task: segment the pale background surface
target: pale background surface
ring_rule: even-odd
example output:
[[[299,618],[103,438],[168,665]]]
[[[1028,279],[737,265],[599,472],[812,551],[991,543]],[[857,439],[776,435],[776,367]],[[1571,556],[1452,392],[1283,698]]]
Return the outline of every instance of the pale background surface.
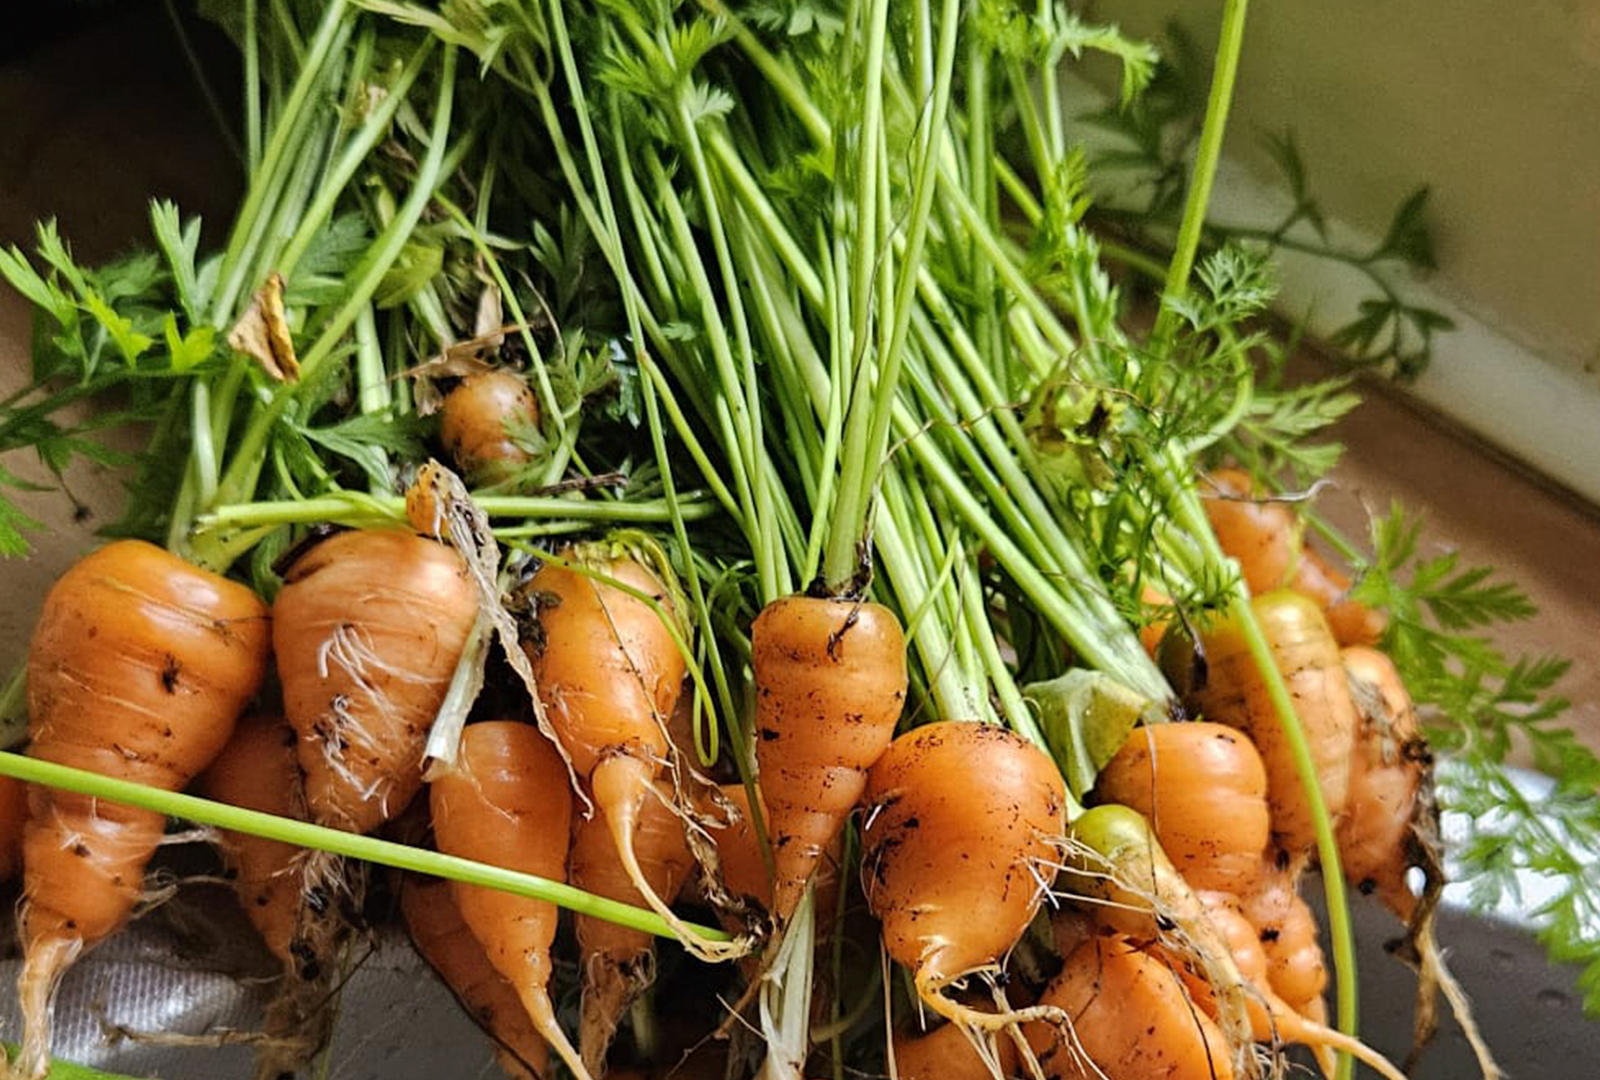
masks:
[[[21,61],[0,62],[0,125],[7,147],[0,157],[0,241],[29,247],[33,220],[54,214],[79,255],[93,262],[148,242],[145,203],[152,194],[167,197],[220,228],[235,201],[238,174],[191,84],[163,19],[149,10],[109,19],[91,34],[45,45]],[[1331,516],[1350,533],[1364,535],[1362,503],[1382,511],[1394,495],[1431,513],[1430,546],[1461,548],[1467,561],[1497,563],[1527,587],[1544,613],[1506,638],[1516,650],[1563,653],[1578,661],[1564,689],[1574,701],[1573,722],[1600,748],[1600,520],[1595,511],[1554,493],[1403,403],[1375,392],[1341,432],[1352,448],[1336,493],[1324,499]],[[8,671],[21,654],[40,598],[54,576],[90,545],[100,518],[73,524],[70,503],[58,494],[22,497],[25,508],[53,525],[31,560],[0,565],[5,603],[0,621],[0,666]],[[0,395],[15,387],[27,368],[30,315],[20,296],[0,285]],[[1564,320],[1593,337],[1600,332],[1600,304],[1546,295],[1515,311],[1517,318]],[[1521,257],[1568,250],[1581,221],[1539,219],[1521,236]],[[1480,274],[1479,248],[1506,239],[1469,232],[1451,233],[1441,251],[1449,273]],[[76,495],[91,506],[115,505],[120,484],[102,471],[78,468],[69,476]],[[1550,187],[1600,171],[1548,159],[1526,183]],[[1317,159],[1334,157],[1350,132],[1324,132],[1305,148]],[[1361,2],[1347,6],[1357,14],[1379,6],[1401,18],[1423,18],[1426,5]],[[1279,73],[1268,60],[1255,60],[1241,88],[1246,96]],[[42,476],[30,454],[16,453],[4,465],[25,476]],[[1291,97],[1318,77],[1309,67],[1285,84]],[[1600,34],[1598,15],[1583,37],[1562,44],[1574,48]],[[1410,161],[1381,166],[1403,177],[1417,174]],[[1127,23],[1154,3],[1128,0]],[[1323,172],[1330,187],[1345,178],[1337,167]],[[1256,115],[1248,97],[1239,112],[1244,124]],[[1600,245],[1586,241],[1586,258],[1600,260]],[[1583,200],[1585,214],[1600,215],[1594,200]],[[1262,4],[1263,20],[1281,5]]]

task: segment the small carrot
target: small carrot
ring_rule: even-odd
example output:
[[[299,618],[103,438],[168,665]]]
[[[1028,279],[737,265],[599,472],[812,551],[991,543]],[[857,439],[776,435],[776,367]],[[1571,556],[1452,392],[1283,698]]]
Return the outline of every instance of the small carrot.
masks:
[[[1327,972],[1314,916],[1296,889],[1292,872],[1275,869],[1264,874],[1257,888],[1241,898],[1241,910],[1256,929],[1267,960],[1267,974],[1272,990],[1297,1012],[1304,1012],[1308,1003],[1321,997],[1327,985]]]
[[[709,830],[716,849],[724,886],[735,899],[753,900],[765,909],[770,908],[772,901],[772,878],[763,859],[752,816],[746,788],[740,783],[720,785],[721,796],[737,811],[737,817],[726,826]]]
[[[327,1007],[336,949],[346,928],[324,883],[308,881],[306,852],[296,846],[223,829],[216,840],[241,908],[286,972],[265,1012],[262,1031],[270,1037],[258,1046],[257,1077],[273,1080],[302,1068],[324,1044],[331,1031],[333,1011]],[[221,802],[299,820],[308,818],[293,729],[281,718],[259,715],[241,720],[233,736],[196,783],[201,794]]]
[[[9,777],[0,778],[0,883],[11,880],[21,870],[22,841],[27,812],[27,784]]]
[[[1104,932],[1083,943],[1067,957],[1063,971],[1047,986],[1040,1003],[1063,1011],[1065,1021],[1029,1023],[1026,1035],[1048,1080],[1158,1080],[1231,1080],[1235,1074],[1226,1041],[1214,1022],[1192,1004],[1176,968],[1126,936]]]
[[[1218,723],[1156,723],[1135,728],[1114,758],[1103,768],[1094,791],[1099,799],[1132,807],[1149,819],[1162,847],[1184,878],[1193,888],[1241,892],[1249,887],[1258,873],[1270,837],[1271,821],[1266,799],[1267,777],[1259,752],[1243,733]]]
[[[1017,1048],[1007,1033],[1002,1033],[989,1044],[986,1040],[984,1054],[980,1053],[973,1040],[987,1038],[966,1030],[959,1024],[944,1024],[927,1033],[905,1032],[894,1036],[892,1042],[894,1061],[899,1080],[992,1080],[997,1075],[1008,1077],[1014,1075],[1018,1060]]]
[[[867,786],[867,772],[889,746],[906,697],[907,675],[903,630],[894,614],[882,605],[850,600],[791,596],[768,603],[752,625],[752,662],[756,686],[756,755],[774,862],[773,914],[782,922],[793,912],[819,863]]]
[[[1138,631],[1141,643],[1146,653],[1153,658],[1157,658],[1162,638],[1170,626],[1170,619],[1163,617],[1158,612],[1140,626]],[[1159,609],[1171,604],[1171,598],[1148,584],[1142,586],[1140,600],[1146,609],[1153,608]]]
[[[891,958],[913,971],[918,996],[938,1014],[971,1028],[990,1031],[1039,1013],[984,1013],[948,998],[941,989],[972,972],[991,967],[1019,940],[1043,898],[1064,829],[1065,785],[1053,761],[1035,745],[1002,728],[986,724],[944,721],[915,729],[896,739],[871,771],[866,792],[866,815],[862,835],[862,883],[868,905],[882,924],[883,941]]]
[[[32,757],[169,790],[181,789],[220,752],[265,673],[269,640],[266,608],[253,592],[142,541],[117,541],[81,559],[49,591],[29,649],[27,675]],[[81,953],[125,924],[141,892],[144,868],[164,833],[165,818],[160,814],[43,787],[32,787],[24,833],[24,891],[21,922],[24,962],[17,986],[25,1032],[19,1065],[22,1075],[41,1078],[48,1070],[50,1000],[60,976]]]
[[[580,1020],[580,1047],[591,1072],[600,1074],[619,1019],[633,1000],[654,981],[655,940],[650,935],[582,914],[575,919],[583,984]],[[695,863],[686,841],[684,822],[672,808],[671,788],[659,780],[642,804],[633,838],[636,858],[655,894],[670,902],[677,894]],[[569,871],[571,883],[586,891],[631,904],[645,902],[622,865],[608,824],[597,816],[578,820],[574,829]]]
[[[1392,662],[1380,652],[1364,647],[1346,648],[1341,655],[1359,709],[1360,727],[1351,761],[1349,812],[1337,827],[1341,860],[1346,875],[1365,893],[1374,891],[1402,921],[1410,922],[1418,901],[1407,881],[1408,870],[1416,861],[1411,854],[1417,831],[1418,799],[1432,759],[1417,720],[1415,708]]]
[[[513,373],[502,369],[468,375],[445,397],[440,408],[440,440],[463,474],[474,481],[499,481],[533,458],[516,436],[518,429],[536,431],[540,416],[537,402],[526,381]]]
[[[1382,614],[1350,597],[1351,580],[1305,542],[1302,527],[1294,512],[1283,503],[1259,500],[1252,477],[1240,469],[1220,469],[1206,477],[1211,491],[1203,494],[1206,513],[1223,551],[1239,562],[1242,575],[1254,595],[1288,587],[1315,601],[1323,610],[1339,645],[1376,644],[1387,624]]]
[[[500,1065],[515,1080],[539,1080],[545,1073],[549,1050],[523,1009],[516,990],[491,963],[485,951],[464,920],[448,881],[408,876],[400,888],[401,913],[417,950],[451,991],[468,1015],[495,1041]]]
[[[197,782],[198,792],[208,798],[258,811],[304,820],[306,815],[293,729],[279,718],[254,715],[239,722],[234,735]],[[297,955],[293,948],[304,895],[304,881],[296,866],[303,852],[294,845],[224,830],[218,834],[218,846],[242,909],[271,952],[288,968],[307,962],[320,963],[316,956]]]
[[[292,564],[274,606],[274,644],[287,718],[299,736],[298,757],[305,776],[307,802],[315,822],[352,832],[367,833],[400,811],[420,789],[426,735],[441,704],[478,611],[478,599],[461,557],[442,544],[406,532],[369,530],[339,533],[317,544]]]
[[[1287,587],[1300,557],[1301,544],[1300,529],[1294,513],[1285,503],[1259,499],[1254,479],[1245,470],[1225,468],[1208,473],[1202,481],[1201,492],[1204,509],[1219,544],[1225,553],[1235,559],[1251,592],[1256,595]]]
[[[437,778],[430,786],[430,808],[437,846],[443,852],[557,880],[565,877],[573,801],[566,764],[554,746],[534,727],[504,720],[470,725],[463,732],[456,769]],[[557,911],[552,904],[482,887],[455,883],[451,886],[463,920],[483,947],[492,965],[515,989],[534,1028],[581,1080],[590,1080],[590,1073],[558,1024],[548,990],[551,974],[550,948],[557,928]]]
[[[672,752],[667,726],[683,686],[688,665],[667,621],[676,617],[669,590],[651,570],[634,558],[592,554],[575,548],[566,557],[586,572],[552,562],[539,569],[527,586],[538,607],[538,634],[523,644],[533,666],[545,714],[578,779],[587,782],[598,815],[610,831],[616,855],[640,897],[674,926],[687,946],[708,958],[720,958],[732,950],[703,940],[683,926],[653,886],[640,858],[641,815],[656,778]]]
[[[1199,894],[1211,922],[1231,952],[1234,963],[1247,984],[1250,1019],[1255,1040],[1272,1044],[1297,1043],[1310,1047],[1317,1055],[1325,1075],[1332,1078],[1331,1053],[1343,1049],[1392,1080],[1403,1080],[1403,1075],[1387,1059],[1360,1041],[1328,1028],[1324,1022],[1326,1015],[1321,993],[1294,1006],[1284,1001],[1270,981],[1269,961],[1258,932],[1245,915],[1238,898],[1222,891]],[[1181,969],[1193,1000],[1210,1015],[1215,1016],[1215,1002],[1209,985],[1201,978]]]
[[[1314,548],[1306,545],[1289,586],[1316,601],[1326,613],[1330,627],[1341,646],[1372,646],[1379,642],[1387,627],[1387,620],[1382,612],[1363,604],[1350,595],[1352,583],[1349,577],[1330,563]]]
[[[1321,612],[1313,602],[1293,592],[1282,590],[1256,597],[1252,605],[1275,662],[1292,697],[1308,743],[1328,813],[1336,821],[1344,812],[1348,797],[1350,757],[1355,739],[1356,713],[1338,650]],[[1236,620],[1228,619],[1201,633],[1209,673],[1206,686],[1191,696],[1203,717],[1244,730],[1258,749],[1266,768],[1274,838],[1293,858],[1310,850],[1315,837],[1310,810],[1288,739]]]

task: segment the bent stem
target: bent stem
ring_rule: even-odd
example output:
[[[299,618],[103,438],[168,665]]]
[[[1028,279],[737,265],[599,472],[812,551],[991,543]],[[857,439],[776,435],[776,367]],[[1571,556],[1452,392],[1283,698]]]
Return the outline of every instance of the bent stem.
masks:
[[[9,752],[0,752],[0,775],[104,799],[203,824],[399,869],[481,886],[555,904],[572,911],[656,936],[675,937],[673,929],[656,913],[580,890],[564,883],[484,863],[217,802],[184,793],[167,791]],[[687,927],[706,940],[725,942],[733,939],[723,930],[686,922]]]

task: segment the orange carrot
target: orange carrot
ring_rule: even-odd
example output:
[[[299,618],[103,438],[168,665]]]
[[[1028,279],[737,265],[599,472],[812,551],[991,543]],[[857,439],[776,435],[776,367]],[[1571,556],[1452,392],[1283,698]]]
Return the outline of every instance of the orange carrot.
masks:
[[[1290,586],[1318,603],[1325,611],[1330,627],[1341,646],[1377,645],[1387,626],[1384,614],[1350,597],[1352,584],[1348,576],[1333,566],[1309,544],[1304,549]]]
[[[907,1032],[893,1036],[893,1053],[899,1080],[992,1080],[997,1068],[1001,1076],[1013,1076],[1018,1058],[1016,1046],[1007,1033],[1000,1034],[988,1049],[993,1064],[982,1056],[971,1041],[976,1037],[957,1024],[944,1024],[927,1033]]]
[[[1241,899],[1241,910],[1256,929],[1268,963],[1267,974],[1272,989],[1295,1011],[1304,1012],[1308,1003],[1321,997],[1327,985],[1327,973],[1314,916],[1295,888],[1294,876],[1290,872],[1275,870],[1263,874],[1259,886]]]
[[[739,817],[726,827],[709,830],[717,851],[724,883],[729,893],[737,899],[754,900],[764,908],[770,908],[772,900],[772,879],[763,860],[750,809],[747,791],[742,784],[733,783],[719,786],[722,796],[736,808]]]
[[[1375,644],[1387,625],[1382,614],[1349,597],[1351,581],[1313,548],[1305,544],[1301,526],[1292,509],[1281,503],[1257,500],[1255,486],[1249,474],[1237,469],[1220,469],[1206,477],[1211,491],[1203,494],[1206,513],[1222,549],[1239,562],[1243,576],[1252,593],[1260,594],[1287,586],[1315,601],[1323,610],[1339,645]]]
[[[1146,653],[1154,659],[1158,656],[1161,640],[1170,626],[1170,619],[1163,617],[1155,617],[1138,628],[1140,640]],[[1171,597],[1147,584],[1141,590],[1141,603],[1147,607],[1159,608],[1171,604]]]
[[[1301,542],[1300,531],[1294,512],[1285,503],[1259,500],[1254,480],[1244,470],[1225,468],[1209,473],[1202,482],[1201,491],[1205,512],[1220,545],[1225,553],[1237,560],[1246,583],[1253,595],[1287,587],[1300,557]]]
[[[279,718],[254,715],[239,722],[233,737],[197,782],[199,793],[214,800],[271,814],[305,820],[306,814],[293,730]],[[320,963],[322,958],[297,954],[292,950],[306,885],[297,867],[302,851],[293,845],[236,832],[221,831],[217,843],[241,907],[270,950],[287,968]]]
[[[646,566],[631,558],[593,557],[575,549],[567,554],[590,573],[551,563],[539,570],[528,586],[538,605],[539,634],[525,643],[548,719],[577,776],[588,783],[597,813],[611,832],[616,855],[641,898],[679,930],[687,944],[706,955],[721,955],[718,949],[685,929],[652,885],[639,857],[640,818],[656,777],[671,752],[666,726],[682,689],[687,664],[666,620],[674,618],[672,601],[665,586]]]
[[[993,966],[1020,937],[1037,910],[1050,875],[1040,868],[1054,866],[1064,829],[1065,785],[1053,761],[1033,744],[1004,729],[979,723],[941,722],[913,730],[897,738],[872,769],[866,791],[866,816],[863,828],[862,884],[869,907],[880,920],[888,955],[913,971],[918,994],[936,1013],[973,1028],[992,1030],[1036,1013],[983,1013],[948,998],[941,989],[975,970]]]
[[[781,922],[792,913],[817,866],[867,785],[867,772],[888,748],[905,700],[907,676],[903,631],[895,615],[882,605],[846,600],[791,596],[767,604],[752,626],[752,657],[757,693],[757,756],[761,793],[775,862],[772,912]]]
[[[1048,1080],[1089,1080],[1092,1076],[1119,1080],[1232,1080],[1234,1071],[1223,1035],[1214,1022],[1191,1003],[1178,970],[1125,936],[1107,933],[1086,941],[1067,957],[1064,969],[1046,989],[1040,1003],[1063,1010],[1066,1022],[1028,1024],[1027,1036]]]
[[[28,787],[21,781],[4,776],[0,781],[0,884],[10,880],[21,870],[22,840],[27,813]]]
[[[286,971],[263,1019],[263,1032],[272,1037],[258,1046],[257,1076],[274,1079],[296,1071],[310,1061],[331,1032],[333,1013],[327,1006],[331,983],[336,974],[335,954],[345,927],[326,883],[307,880],[307,852],[290,844],[225,830],[218,833],[218,846],[242,909]],[[292,727],[278,717],[256,716],[241,720],[232,738],[196,782],[200,793],[217,801],[303,821],[308,817]]]
[[[1326,1027],[1326,1010],[1320,993],[1295,1007],[1284,1001],[1270,981],[1270,965],[1259,933],[1245,915],[1237,898],[1225,892],[1200,893],[1210,922],[1229,949],[1235,965],[1248,987],[1248,1008],[1254,1039],[1273,1044],[1300,1043],[1313,1049],[1326,1076],[1332,1077],[1332,1052],[1346,1050],[1392,1080],[1403,1080],[1403,1075],[1380,1054],[1355,1039]],[[1211,989],[1203,979],[1179,968],[1195,1003],[1214,1018],[1216,1006]]]
[[[533,726],[497,720],[468,726],[463,732],[456,770],[439,777],[430,785],[430,805],[437,847],[443,852],[557,880],[565,879],[572,811],[572,796],[566,765],[555,747]],[[556,1020],[548,988],[551,975],[550,949],[558,925],[555,905],[482,887],[455,883],[451,886],[463,920],[484,948],[492,965],[514,987],[533,1026],[580,1080],[590,1080],[590,1074]]]
[[[400,889],[401,913],[417,950],[451,991],[466,1012],[497,1043],[497,1056],[503,1069],[515,1080],[539,1080],[545,1073],[549,1051],[523,1009],[515,989],[491,963],[482,945],[465,923],[448,881],[408,876]]]
[[[467,376],[445,397],[440,409],[440,439],[462,473],[474,480],[500,480],[532,457],[516,437],[517,429],[537,430],[539,409],[532,391],[522,378],[506,370],[495,370]]]
[[[604,1060],[621,1015],[654,978],[655,947],[652,935],[581,914],[576,918],[583,986],[580,1043],[586,1064],[596,1074],[603,1072]],[[644,799],[633,838],[636,857],[653,891],[668,902],[676,896],[695,863],[686,842],[684,823],[672,808],[673,793],[666,783],[657,780],[653,793]],[[575,823],[569,871],[571,883],[586,891],[631,904],[645,902],[623,866],[607,823],[596,816]]]
[[[1407,873],[1414,860],[1409,852],[1415,834],[1418,797],[1431,759],[1410,698],[1392,662],[1380,652],[1364,647],[1345,648],[1342,655],[1360,713],[1360,728],[1351,762],[1350,793],[1347,817],[1337,827],[1344,874],[1364,892],[1375,892],[1404,921],[1409,922],[1418,902],[1407,881]]]
[[[239,713],[258,688],[265,672],[268,647],[267,611],[255,593],[142,541],[116,541],[78,562],[50,590],[30,645],[27,676],[32,757],[170,790],[182,789],[228,741]],[[124,925],[141,893],[144,869],[163,833],[166,819],[159,814],[42,787],[31,788],[24,834],[23,969],[18,983],[25,1038],[19,1064],[23,1076],[42,1077],[48,1070],[50,998],[61,973],[86,949]]]
[[[1350,760],[1356,729],[1355,709],[1336,645],[1320,610],[1310,600],[1290,591],[1276,591],[1256,598],[1252,604],[1276,665],[1289,689],[1316,767],[1316,774],[1330,816],[1336,820],[1344,813],[1348,794]],[[1207,686],[1192,697],[1204,717],[1241,729],[1255,742],[1266,768],[1274,838],[1293,857],[1299,857],[1314,845],[1314,832],[1310,811],[1286,735],[1237,623],[1230,618],[1201,634],[1209,670]]]
[[[339,533],[321,542],[293,562],[274,606],[274,643],[287,717],[299,736],[298,756],[305,777],[308,806],[317,823],[358,833],[369,832],[401,810],[420,789],[426,735],[439,708],[478,611],[478,599],[461,558],[449,547],[409,533],[377,530]]]
[[[1270,837],[1271,822],[1266,800],[1267,778],[1259,753],[1244,734],[1218,723],[1158,723],[1136,728],[1114,758],[1103,768],[1094,791],[1099,799],[1129,806],[1148,817],[1161,845],[1185,880],[1194,888],[1240,892],[1249,887],[1258,872]]]

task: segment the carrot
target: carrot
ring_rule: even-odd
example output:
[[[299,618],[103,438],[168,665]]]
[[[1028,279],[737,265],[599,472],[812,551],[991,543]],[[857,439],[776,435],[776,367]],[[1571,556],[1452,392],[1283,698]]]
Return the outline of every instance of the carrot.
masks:
[[[774,862],[773,914],[782,922],[791,915],[814,871],[867,786],[867,772],[888,748],[906,696],[907,680],[904,634],[896,616],[882,605],[850,600],[791,596],[768,603],[752,625],[752,658],[757,694],[757,764]]]
[[[214,800],[263,812],[304,820],[306,816],[293,730],[279,718],[254,715],[239,722],[233,737],[197,782],[199,793]],[[302,850],[292,845],[227,830],[218,835],[218,846],[241,907],[271,952],[288,968],[320,963],[319,958],[293,949],[306,884],[296,867]]]
[[[651,935],[581,914],[576,920],[582,976],[580,1043],[586,1064],[595,1073],[603,1072],[603,1062],[620,1018],[635,997],[653,982],[655,950]],[[695,863],[686,840],[684,823],[673,809],[671,787],[657,780],[653,793],[644,799],[633,838],[636,857],[655,894],[669,901],[675,897]],[[640,904],[643,899],[621,863],[609,827],[596,815],[575,823],[569,870],[571,883],[586,891],[631,904]]]
[[[640,817],[658,773],[672,752],[667,726],[681,691],[688,667],[668,621],[676,617],[669,591],[652,571],[633,558],[596,556],[576,548],[567,555],[588,572],[550,562],[527,585],[538,606],[538,634],[524,642],[549,722],[577,777],[588,784],[596,810],[611,832],[616,854],[639,895],[677,930],[687,947],[707,958],[722,958],[735,950],[727,946],[704,941],[683,926],[652,884],[639,858]]]
[[[1240,571],[1252,594],[1260,594],[1286,587],[1292,578],[1301,550],[1300,527],[1293,512],[1285,503],[1260,500],[1254,480],[1246,471],[1224,467],[1207,474],[1202,481],[1202,500],[1206,515],[1221,548],[1239,563]]]
[[[1382,612],[1367,606],[1349,595],[1352,585],[1350,578],[1331,564],[1312,547],[1306,546],[1289,586],[1317,602],[1326,613],[1331,630],[1341,646],[1370,646],[1379,643],[1387,627],[1387,620]]]
[[[1174,968],[1126,936],[1106,932],[1083,943],[1067,957],[1063,970],[1047,987],[1040,1001],[1065,1013],[1065,1022],[1028,1024],[1027,1035],[1048,1080],[1086,1080],[1097,1076],[1113,1080],[1231,1080],[1235,1074],[1223,1035],[1214,1022],[1190,1002],[1183,980]]]
[[[716,849],[724,886],[735,899],[752,900],[768,909],[772,901],[772,878],[763,859],[750,809],[747,790],[741,783],[720,784],[721,796],[737,810],[738,817],[724,827],[711,829],[710,834]]]
[[[307,879],[307,853],[292,845],[223,829],[218,835],[218,847],[242,909],[286,973],[266,1011],[262,1030],[270,1037],[257,1048],[257,1076],[271,1080],[293,1073],[309,1061],[330,1035],[334,1012],[326,1007],[336,966],[332,961],[346,925],[333,908],[329,885]],[[258,715],[241,720],[228,743],[196,782],[201,794],[222,802],[300,820],[308,818],[296,749],[296,734],[281,718]]]
[[[1303,530],[1294,512],[1282,503],[1257,500],[1254,482],[1246,472],[1236,469],[1220,469],[1206,477],[1213,493],[1204,495],[1204,508],[1223,551],[1237,560],[1251,593],[1260,594],[1287,586],[1315,601],[1324,611],[1339,645],[1375,644],[1387,625],[1382,614],[1349,597],[1351,581],[1315,550],[1304,543]]]
[[[1290,871],[1275,870],[1263,874],[1258,888],[1241,898],[1241,910],[1256,929],[1268,964],[1267,975],[1272,989],[1295,1011],[1303,1011],[1309,1002],[1321,997],[1326,987],[1327,973],[1314,916],[1296,890],[1294,876]]]
[[[1064,827],[1065,785],[1053,761],[1035,745],[1002,728],[985,724],[945,721],[916,729],[896,738],[871,771],[866,792],[867,811],[862,836],[862,883],[868,905],[880,921],[889,957],[912,970],[918,994],[936,1013],[972,1028],[994,1030],[1039,1012],[983,1013],[949,999],[941,989],[974,971],[991,967],[1015,944],[1036,912],[1050,878],[1040,867],[1054,867]]]
[[[265,672],[268,648],[267,611],[255,593],[142,541],[117,541],[77,562],[49,591],[29,649],[27,675],[32,757],[170,790],[182,789],[227,743],[239,713],[258,688]],[[140,895],[144,869],[165,830],[163,815],[71,793],[32,787],[23,838],[24,892],[21,922],[24,961],[18,990],[24,1027],[21,1074],[41,1078],[48,1070],[50,999],[60,976],[83,951],[124,925]]]
[[[1431,758],[1411,700],[1392,662],[1380,652],[1364,647],[1346,648],[1341,655],[1360,713],[1360,729],[1352,756],[1348,813],[1337,828],[1343,870],[1364,894],[1376,891],[1385,904],[1404,921],[1410,921],[1418,902],[1407,881],[1417,824],[1418,799]]]
[[[11,880],[21,870],[22,841],[27,812],[28,789],[24,783],[9,777],[2,777],[0,781],[0,883]]]
[[[1283,590],[1256,597],[1252,604],[1277,666],[1291,694],[1315,763],[1319,785],[1330,816],[1337,821],[1347,805],[1350,761],[1356,729],[1355,709],[1336,645],[1319,608],[1307,598]],[[1274,839],[1293,858],[1310,850],[1315,839],[1311,814],[1287,738],[1237,622],[1229,618],[1201,634],[1209,671],[1207,685],[1190,696],[1204,717],[1241,729],[1253,740],[1266,766]]]
[[[437,846],[441,851],[556,880],[565,880],[573,799],[566,765],[556,748],[533,726],[496,720],[468,726],[463,733],[456,770],[438,777],[430,786],[430,807]],[[513,986],[535,1030],[553,1047],[579,1080],[591,1080],[588,1071],[557,1022],[548,989],[551,973],[550,949],[558,925],[555,905],[482,887],[452,883],[453,894],[465,922],[485,950],[493,967]]]
[[[1234,963],[1249,988],[1249,1015],[1255,1039],[1272,1044],[1297,1043],[1312,1047],[1326,1076],[1332,1077],[1331,1053],[1338,1050],[1346,1050],[1392,1080],[1403,1080],[1403,1075],[1386,1058],[1359,1041],[1325,1026],[1326,1011],[1320,992],[1295,1007],[1284,1001],[1270,982],[1269,961],[1257,930],[1245,915],[1239,900],[1226,892],[1209,892],[1199,894],[1210,920],[1230,950]],[[1192,999],[1213,1018],[1216,1006],[1211,989],[1204,979],[1181,968]]]
[[[985,1047],[989,1060],[979,1053],[972,1040],[975,1036],[958,1024],[944,1024],[927,1033],[907,1032],[895,1035],[892,1040],[893,1056],[899,1080],[991,1080],[995,1075],[1014,1076],[1018,1058],[1016,1047],[1008,1035],[1003,1034]]]
[[[298,758],[305,775],[307,803],[315,822],[357,833],[369,832],[398,812],[420,791],[425,738],[444,696],[478,610],[478,600],[463,560],[449,547],[407,532],[370,530],[339,533],[317,544],[292,564],[274,606],[274,643],[287,717],[298,735]]]
[[[503,1069],[516,1080],[537,1080],[545,1073],[549,1051],[523,1009],[515,989],[491,963],[485,951],[464,920],[448,881],[408,876],[400,889],[401,913],[418,952],[450,990],[465,1011],[497,1043],[497,1056]]]
[[[459,468],[470,480],[501,480],[533,458],[516,437],[517,429],[536,431],[540,416],[537,402],[527,383],[513,372],[496,370],[466,376],[444,399],[440,408],[440,440]]]
[[[1242,892],[1250,886],[1258,872],[1270,837],[1271,822],[1266,800],[1267,776],[1258,751],[1244,734],[1218,723],[1157,723],[1136,728],[1100,774],[1095,790],[1098,799],[1133,807],[1149,819],[1161,846],[1186,881],[1194,888]]]
[[[1154,659],[1158,656],[1161,641],[1169,627],[1171,620],[1156,613],[1148,621],[1141,625],[1138,632],[1142,646],[1147,654]],[[1141,588],[1141,604],[1148,608],[1161,608],[1171,604],[1171,597],[1147,584]]]

